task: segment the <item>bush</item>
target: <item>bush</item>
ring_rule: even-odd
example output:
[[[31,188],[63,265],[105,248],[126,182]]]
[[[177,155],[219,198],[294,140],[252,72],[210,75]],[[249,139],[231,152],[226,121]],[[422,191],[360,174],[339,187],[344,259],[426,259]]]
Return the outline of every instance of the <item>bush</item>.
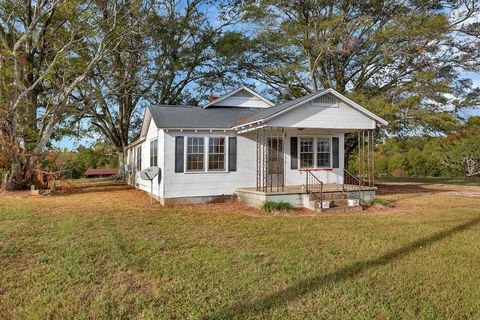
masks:
[[[391,207],[391,201],[386,199],[374,198],[376,199],[371,200],[366,202],[367,205],[370,206],[376,205],[386,207]]]
[[[265,201],[260,208],[261,210],[266,212],[281,211],[290,211],[294,209],[294,206],[288,202],[284,201],[277,202],[271,201]]]

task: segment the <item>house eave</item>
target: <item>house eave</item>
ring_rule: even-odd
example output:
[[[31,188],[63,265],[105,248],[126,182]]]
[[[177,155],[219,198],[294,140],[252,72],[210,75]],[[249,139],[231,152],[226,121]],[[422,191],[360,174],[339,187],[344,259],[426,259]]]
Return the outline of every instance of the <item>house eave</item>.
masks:
[[[129,149],[133,147],[138,145],[138,144],[142,143],[147,139],[144,137],[139,139],[138,139],[134,141],[126,146],[126,149]]]
[[[205,109],[216,104],[226,99],[243,90],[245,90],[261,100],[271,107],[274,106],[274,103],[257,93],[251,89],[245,86],[243,86],[230,92],[220,97],[215,100],[210,102],[201,108]]]
[[[160,129],[166,131],[164,132],[173,131],[182,131],[180,132],[187,131],[196,131],[194,132],[201,131],[211,131],[209,132],[216,131],[231,131],[234,129],[230,128],[182,128],[174,127],[171,127],[167,128],[158,128]]]
[[[358,111],[364,114],[368,117],[375,121],[377,125],[382,125],[387,126],[388,122],[380,117],[369,111],[363,107],[331,88],[316,94],[309,98],[280,111],[269,116],[255,121],[245,123],[241,125],[235,126],[234,129],[241,128],[245,126],[249,126],[268,121],[290,111],[323,95],[330,93],[332,94]]]

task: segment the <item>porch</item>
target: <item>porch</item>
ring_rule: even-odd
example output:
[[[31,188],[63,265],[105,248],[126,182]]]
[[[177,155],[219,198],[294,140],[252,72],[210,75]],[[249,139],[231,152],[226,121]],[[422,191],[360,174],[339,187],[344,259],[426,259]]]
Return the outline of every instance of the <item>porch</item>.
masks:
[[[375,192],[377,188],[375,186],[347,184],[326,183],[320,188],[313,190],[304,184],[284,186],[282,190],[260,191],[255,187],[246,187],[236,189],[235,194],[239,203],[258,208],[266,201],[271,201],[276,202],[283,201],[288,202],[298,208],[304,207],[316,211],[342,211],[361,210],[360,201],[368,201],[375,198]],[[355,200],[350,203],[349,200]]]
[[[305,207],[310,209],[327,208],[331,205],[335,207],[348,207],[354,203],[358,207],[361,202],[370,200],[375,197],[374,175],[374,147],[375,141],[374,130],[319,128],[273,127],[264,126],[257,128],[249,128],[248,131],[254,131],[254,140],[256,144],[256,187],[242,187],[235,190],[239,202],[258,208],[265,201],[286,201],[297,207]],[[358,175],[353,175],[346,169],[345,156],[345,134],[350,134],[349,139],[356,138],[356,156],[358,163]]]

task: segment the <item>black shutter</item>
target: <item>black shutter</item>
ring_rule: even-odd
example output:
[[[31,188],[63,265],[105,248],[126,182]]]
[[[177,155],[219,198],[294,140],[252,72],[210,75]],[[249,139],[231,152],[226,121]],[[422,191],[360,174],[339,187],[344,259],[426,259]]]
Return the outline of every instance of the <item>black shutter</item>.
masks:
[[[228,171],[236,171],[237,169],[237,138],[235,137],[229,137],[228,140]]]
[[[184,137],[182,136],[176,136],[175,139],[175,172],[184,172]]]
[[[332,140],[332,160],[333,168],[339,168],[339,138],[337,137],[333,137]]]
[[[291,169],[298,169],[298,152],[297,148],[298,144],[298,138],[296,137],[291,137],[290,140],[290,150],[291,160],[290,158],[291,164]]]

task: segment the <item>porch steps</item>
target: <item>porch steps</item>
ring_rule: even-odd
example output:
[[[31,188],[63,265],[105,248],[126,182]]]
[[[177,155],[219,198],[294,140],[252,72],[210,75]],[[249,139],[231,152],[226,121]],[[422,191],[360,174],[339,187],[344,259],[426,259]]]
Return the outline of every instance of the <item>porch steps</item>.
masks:
[[[328,192],[324,193],[322,197],[323,201],[331,201],[330,208],[325,208],[321,209],[321,205],[317,195],[308,194],[308,204],[304,203],[306,208],[320,213],[342,213],[358,211],[362,211],[362,206],[348,206],[348,194],[341,192]]]

